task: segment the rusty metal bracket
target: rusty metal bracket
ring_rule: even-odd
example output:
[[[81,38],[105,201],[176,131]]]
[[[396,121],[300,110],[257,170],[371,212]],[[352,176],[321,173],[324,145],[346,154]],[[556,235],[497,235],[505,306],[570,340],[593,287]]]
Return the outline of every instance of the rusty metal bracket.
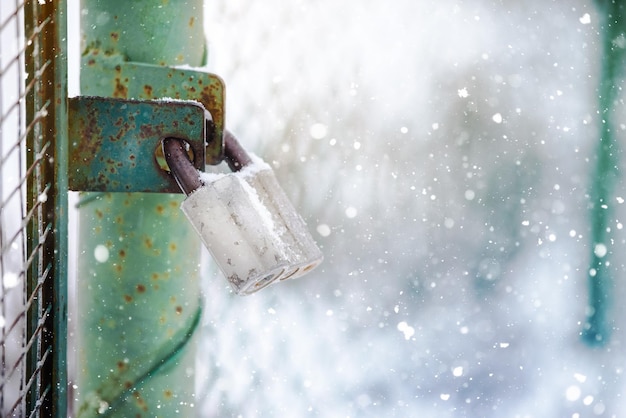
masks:
[[[161,151],[160,142],[167,135],[188,141],[195,158],[194,165],[199,169],[204,169],[204,164],[219,164],[223,159],[224,112],[225,87],[221,77],[194,68],[170,67],[123,61],[124,57],[118,54],[104,54],[97,50],[86,53],[82,60],[85,67],[81,92],[84,96],[69,99],[69,190],[121,192],[181,192],[175,181],[154,159],[155,150]],[[88,97],[91,95],[104,95],[109,97]]]
[[[205,109],[210,112],[214,126],[211,136],[207,138],[206,151],[206,163],[212,165],[219,164],[222,160],[224,127],[225,123],[225,85],[222,79],[217,75],[198,69],[186,67],[169,67],[124,61],[124,57],[118,54],[106,54],[98,50],[94,50],[83,56],[82,60],[85,70],[82,75],[81,94],[87,96],[105,96],[117,98],[151,100],[165,98],[171,98],[179,100],[192,100],[202,103]]]
[[[161,149],[161,141],[166,137],[174,137],[185,140],[189,144],[190,152],[196,168],[203,170],[205,166],[205,151],[207,139],[214,135],[211,116],[201,103],[193,101],[171,100],[132,100],[97,97],[76,97],[69,99],[69,162],[68,173],[70,190],[83,191],[181,193],[180,189],[172,176],[162,168],[157,156]]]

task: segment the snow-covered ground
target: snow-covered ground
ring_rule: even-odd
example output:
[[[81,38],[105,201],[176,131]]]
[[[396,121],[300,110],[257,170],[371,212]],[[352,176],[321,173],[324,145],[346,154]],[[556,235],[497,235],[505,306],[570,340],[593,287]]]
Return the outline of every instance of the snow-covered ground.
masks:
[[[199,408],[204,416],[281,417],[557,417],[620,416],[626,411],[626,398],[623,310],[618,302],[625,296],[622,229],[624,185],[618,185],[610,258],[614,271],[612,320],[614,327],[610,342],[604,348],[589,348],[579,337],[587,306],[587,272],[590,252],[588,191],[600,121],[596,93],[601,62],[599,16],[593,1],[398,0],[393,2],[306,0],[209,0],[205,20],[210,48],[209,69],[225,78],[228,96],[227,123],[243,143],[270,162],[325,253],[325,263],[306,278],[273,286],[245,299],[229,294],[225,280],[212,270],[204,274],[207,297],[199,370]],[[623,102],[618,103],[622,117],[619,136],[625,140]]]

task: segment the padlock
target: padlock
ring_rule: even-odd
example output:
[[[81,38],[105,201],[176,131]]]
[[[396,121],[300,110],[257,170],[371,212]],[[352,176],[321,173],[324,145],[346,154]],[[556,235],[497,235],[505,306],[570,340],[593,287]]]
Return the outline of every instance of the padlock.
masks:
[[[184,142],[174,138],[163,139],[163,151],[172,174],[187,197],[181,204],[181,208],[237,294],[251,294],[277,281],[300,276],[312,270],[321,263],[323,256],[308,230],[304,221],[297,212],[280,186],[271,168],[259,158],[250,156],[231,133],[226,131],[224,135],[224,158],[233,172],[226,174],[210,174],[197,172],[187,155]]]

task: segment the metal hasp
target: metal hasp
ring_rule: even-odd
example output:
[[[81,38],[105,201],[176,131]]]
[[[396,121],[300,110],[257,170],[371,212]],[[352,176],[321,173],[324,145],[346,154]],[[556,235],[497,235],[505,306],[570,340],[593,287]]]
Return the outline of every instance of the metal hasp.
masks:
[[[195,416],[194,382],[196,335],[201,314],[199,270],[201,244],[179,208],[183,194],[82,192],[78,203],[77,278],[76,289],[78,295],[75,321],[78,357],[74,417],[106,416],[111,417]],[[182,66],[202,66],[206,56],[203,28],[203,0],[132,0],[80,0],[83,54],[81,60],[81,95],[136,100],[173,99],[198,101],[210,112],[214,125],[212,138],[207,138],[206,160],[210,163],[221,160],[223,121],[223,84],[218,77]],[[149,146],[145,153],[155,152]]]
[[[161,139],[170,136],[184,139],[190,149],[195,168],[204,169],[206,137],[212,135],[212,121],[201,103],[190,101],[143,101],[93,97],[78,97],[69,99],[69,190],[82,191],[132,192],[154,192],[181,193],[170,174],[161,167],[155,156],[161,149]]]
[[[225,86],[223,80],[217,75],[190,68],[167,67],[123,61],[123,57],[119,55],[103,54],[101,50],[95,49],[87,52],[82,59],[81,95],[106,96],[116,98],[128,98],[146,100],[162,99],[191,100],[200,102],[210,114],[214,125],[211,134],[207,137],[206,152],[206,164],[218,164],[222,159],[224,124],[224,114]],[[125,2],[121,9],[128,9]]]

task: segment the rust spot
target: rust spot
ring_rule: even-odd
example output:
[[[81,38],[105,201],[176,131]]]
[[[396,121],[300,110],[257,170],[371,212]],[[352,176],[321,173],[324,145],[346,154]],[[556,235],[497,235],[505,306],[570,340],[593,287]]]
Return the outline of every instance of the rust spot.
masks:
[[[153,243],[151,239],[149,238],[145,238],[144,242],[145,246],[149,249],[152,249],[153,245]]]
[[[182,306],[178,305],[180,306],[176,306],[175,310],[178,315],[182,314],[183,310]]]
[[[126,381],[124,382],[124,386],[126,389],[130,389],[132,386],[132,382],[130,381]]]
[[[129,295],[127,294],[125,295],[124,296],[124,300],[128,303],[132,302],[133,298]]]
[[[164,389],[164,396],[167,400],[168,399],[172,398],[173,394],[173,393],[170,389],[166,389],[165,391]]]
[[[119,254],[120,258],[125,258],[126,254],[126,251],[123,249],[119,251]]]
[[[145,138],[149,138],[154,136],[157,135],[157,131],[154,126],[146,124],[142,125],[141,126],[139,135],[141,139]]]
[[[165,210],[163,206],[159,204],[159,205],[156,206],[156,210],[159,215],[163,215],[164,211]]]
[[[147,412],[148,411],[148,407],[144,399],[143,399],[138,391],[136,391],[132,394],[135,398],[137,404],[142,410]]]
[[[122,83],[119,77],[116,77],[115,80],[116,85],[114,90],[113,95],[116,98],[127,98],[128,92],[128,88],[123,84]]]
[[[149,85],[144,85],[144,93],[146,94],[147,98],[151,98],[153,93],[153,87]]]
[[[118,41],[119,39],[119,33],[115,32],[111,32],[110,35],[111,39],[114,41]]]
[[[195,22],[195,17],[191,17],[189,21],[189,27],[193,27]]]
[[[124,220],[125,219],[121,216],[117,216],[115,220],[116,223],[119,224],[123,224]]]
[[[117,364],[117,368],[120,370],[125,370],[127,366],[126,363],[122,361],[118,361]]]
[[[99,219],[103,219],[104,217],[104,216],[103,212],[97,209],[96,210],[96,215]]]
[[[120,264],[115,264],[114,267],[115,265],[115,270],[119,273],[121,273],[123,269],[123,266]]]
[[[146,289],[145,285],[141,284],[138,284],[136,288],[139,293],[143,293],[147,290]]]
[[[94,66],[96,62],[95,63],[95,59],[91,58],[93,59],[89,59],[87,62],[87,65],[90,66]]]
[[[177,249],[177,245],[174,243],[170,243],[169,246],[170,251],[175,252]]]
[[[155,281],[159,279],[159,274],[157,273],[153,273],[151,277],[153,281],[154,280]]]

